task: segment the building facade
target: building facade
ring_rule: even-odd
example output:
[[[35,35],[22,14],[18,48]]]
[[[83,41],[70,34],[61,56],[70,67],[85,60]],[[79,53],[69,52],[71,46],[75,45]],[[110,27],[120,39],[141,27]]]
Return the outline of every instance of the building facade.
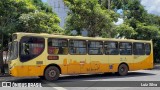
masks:
[[[63,29],[65,21],[65,20],[67,16],[67,13],[68,9],[65,5],[63,1],[64,0],[47,0],[49,6],[51,6],[54,12],[59,16],[61,20],[60,25]]]

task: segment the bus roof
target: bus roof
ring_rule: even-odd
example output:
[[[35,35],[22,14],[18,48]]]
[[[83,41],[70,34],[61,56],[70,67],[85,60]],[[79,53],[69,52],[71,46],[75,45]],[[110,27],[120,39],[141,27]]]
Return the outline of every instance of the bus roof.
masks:
[[[23,36],[37,36],[47,38],[53,38],[51,37],[60,38],[73,39],[88,40],[95,40],[110,41],[120,41],[131,42],[129,41],[136,42],[150,42],[153,40],[142,40],[128,39],[123,39],[109,38],[95,37],[90,37],[76,36],[72,36],[62,35],[54,34],[40,33],[30,33],[19,32],[15,33],[12,34],[15,34]]]

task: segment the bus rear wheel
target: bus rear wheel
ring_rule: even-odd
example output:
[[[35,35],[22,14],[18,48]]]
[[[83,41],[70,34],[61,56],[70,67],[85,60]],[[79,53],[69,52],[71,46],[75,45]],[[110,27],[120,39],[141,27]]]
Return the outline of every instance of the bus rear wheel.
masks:
[[[118,75],[123,76],[127,75],[128,73],[128,66],[125,64],[121,64],[118,69]]]
[[[55,81],[59,78],[60,72],[58,68],[54,66],[49,66],[45,71],[44,76],[46,80],[51,81]]]

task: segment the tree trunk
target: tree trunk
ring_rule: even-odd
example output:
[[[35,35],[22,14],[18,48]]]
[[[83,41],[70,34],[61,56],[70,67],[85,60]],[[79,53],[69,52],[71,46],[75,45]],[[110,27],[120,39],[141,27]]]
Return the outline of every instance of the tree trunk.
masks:
[[[0,71],[1,69],[0,73],[4,73],[4,69],[3,56],[3,34],[1,34],[0,42],[1,40],[0,45],[1,43],[0,52]]]

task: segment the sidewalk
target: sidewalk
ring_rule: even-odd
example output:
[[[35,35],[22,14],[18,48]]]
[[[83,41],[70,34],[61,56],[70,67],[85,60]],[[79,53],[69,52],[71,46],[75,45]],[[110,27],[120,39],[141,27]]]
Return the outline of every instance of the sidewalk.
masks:
[[[0,78],[3,77],[12,77],[8,74],[4,74],[0,73]]]
[[[155,64],[153,69],[159,69],[160,71],[160,64]]]

